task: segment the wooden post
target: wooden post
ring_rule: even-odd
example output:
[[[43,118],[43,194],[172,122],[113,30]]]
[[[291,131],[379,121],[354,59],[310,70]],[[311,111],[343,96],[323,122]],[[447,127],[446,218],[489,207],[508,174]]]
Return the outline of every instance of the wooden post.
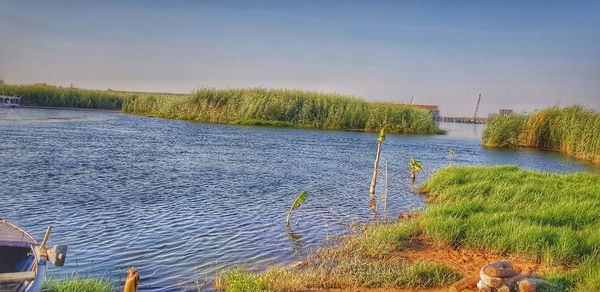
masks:
[[[376,158],[374,164],[373,174],[369,193],[370,197],[370,205],[371,203],[374,208],[375,192],[377,179],[379,163],[382,143],[385,138],[385,132],[383,128],[380,131],[380,132],[378,140]]]

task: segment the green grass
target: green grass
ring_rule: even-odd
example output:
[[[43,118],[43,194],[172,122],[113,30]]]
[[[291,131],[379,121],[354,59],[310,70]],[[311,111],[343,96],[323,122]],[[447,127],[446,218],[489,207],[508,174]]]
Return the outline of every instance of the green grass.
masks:
[[[530,114],[527,118],[515,115],[495,117],[488,123],[483,133],[482,142],[485,145],[499,147],[515,147],[519,146],[532,147],[548,150],[559,151],[575,157],[596,163],[600,163],[600,114],[580,107],[572,107],[562,108],[554,107]]]
[[[337,288],[345,289],[358,288],[427,288],[447,286],[458,280],[461,276],[450,268],[435,262],[422,262],[410,263],[393,257],[393,252],[403,249],[408,240],[417,234],[418,228],[414,221],[402,222],[404,223],[382,224],[365,227],[355,233],[339,239],[337,243],[329,247],[319,249],[309,256],[301,268],[292,268],[281,266],[275,266],[262,273],[251,273],[243,267],[237,267],[224,272],[215,282],[217,288],[223,288],[227,291],[302,291],[318,289]]]
[[[423,288],[439,287],[450,284],[459,279],[460,275],[449,268],[439,264],[427,262],[419,262],[411,264],[402,264],[386,262],[378,262],[359,257],[353,257],[336,263],[330,262],[313,263],[299,270],[292,270],[281,266],[273,267],[261,274],[252,273],[240,266],[224,273],[218,281],[225,291],[302,291],[318,289],[337,288]]]
[[[47,292],[86,292],[90,291],[99,292],[110,292],[114,289],[113,282],[107,279],[89,278],[81,278],[76,275],[71,277],[61,279],[51,278],[46,279],[43,284],[42,291]]]
[[[526,255],[540,259],[547,263],[568,264],[577,264],[581,259],[600,247],[600,236],[597,231],[600,230],[600,177],[586,173],[564,174],[554,174],[520,169],[514,166],[499,166],[495,167],[452,167],[437,171],[421,189],[430,195],[432,204],[423,214],[421,218],[425,234],[439,241],[450,245],[484,249]]]
[[[427,208],[419,219],[423,234],[445,244],[467,248],[515,254],[537,259],[549,265],[567,265],[580,267],[572,272],[557,271],[548,275],[547,279],[557,284],[558,290],[595,291],[600,288],[600,196],[600,177],[589,173],[555,174],[520,169],[514,166],[478,167],[466,167],[462,166],[443,169],[436,172],[422,188],[430,196],[431,206]]]
[[[410,105],[386,103],[371,103],[356,97],[301,90],[255,88],[237,89],[222,89],[202,88],[190,94],[184,95],[91,90],[50,86],[44,84],[20,85],[0,84],[0,93],[22,96],[22,105],[106,109],[121,110],[128,113],[157,117],[212,123],[240,124],[266,126],[310,128],[315,129],[377,131],[384,126],[389,133],[406,134],[443,134],[427,111]]]

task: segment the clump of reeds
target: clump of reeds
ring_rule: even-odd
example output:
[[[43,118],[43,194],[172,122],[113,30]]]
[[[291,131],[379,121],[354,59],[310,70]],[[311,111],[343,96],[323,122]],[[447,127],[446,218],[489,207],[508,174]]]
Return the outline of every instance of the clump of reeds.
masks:
[[[533,113],[526,117],[516,116],[518,115],[499,116],[492,119],[485,128],[482,139],[482,143],[489,146],[510,147],[517,146],[534,147],[547,150],[559,151],[578,158],[594,162],[600,164],[600,114],[580,107],[576,106],[564,108],[555,107]]]

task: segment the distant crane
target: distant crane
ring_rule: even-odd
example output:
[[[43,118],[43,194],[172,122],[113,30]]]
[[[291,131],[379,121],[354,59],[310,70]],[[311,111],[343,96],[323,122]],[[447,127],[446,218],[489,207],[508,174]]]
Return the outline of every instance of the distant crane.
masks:
[[[478,97],[475,110],[473,118],[473,123],[477,123],[477,119],[478,111],[480,103],[481,98],[481,94],[479,94]]]

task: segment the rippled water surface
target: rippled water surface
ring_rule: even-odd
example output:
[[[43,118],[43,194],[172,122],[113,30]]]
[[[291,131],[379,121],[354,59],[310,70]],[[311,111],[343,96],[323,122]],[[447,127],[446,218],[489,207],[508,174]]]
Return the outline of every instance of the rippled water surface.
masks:
[[[307,250],[323,244],[327,236],[343,234],[351,222],[367,222],[373,217],[368,207],[368,191],[376,147],[376,134],[201,124],[126,115],[108,112],[32,109],[0,109],[0,217],[13,221],[40,239],[48,223],[55,227],[49,243],[68,243],[69,251],[66,267],[48,272],[69,274],[76,271],[84,275],[111,277],[120,282],[127,267],[136,266],[142,275],[142,288],[156,290],[176,290],[200,284],[219,268],[240,264],[259,270],[270,264],[287,263],[304,255]],[[422,160],[425,168],[418,178],[421,183],[435,170],[448,164],[448,148],[457,149],[453,164],[514,164],[526,168],[566,172],[592,169],[588,166],[554,153],[531,151],[488,150],[479,146],[480,125],[444,124],[449,133],[441,136],[408,136],[388,135],[382,149],[382,167],[387,160],[390,176],[388,210],[389,216],[396,216],[400,211],[424,207],[424,199],[410,192],[406,165],[412,156]],[[288,206],[301,191],[309,192],[308,200],[293,217],[300,223],[294,228],[293,241],[283,225]]]

